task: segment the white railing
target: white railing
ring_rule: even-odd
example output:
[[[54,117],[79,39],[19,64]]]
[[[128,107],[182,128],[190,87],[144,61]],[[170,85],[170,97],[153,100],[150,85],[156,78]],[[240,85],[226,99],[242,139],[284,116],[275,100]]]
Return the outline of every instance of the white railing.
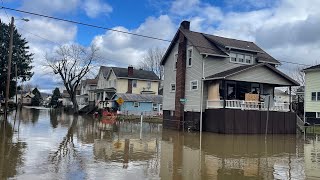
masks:
[[[263,102],[250,101],[238,100],[226,100],[226,108],[231,109],[253,110],[259,110],[266,111],[267,109],[267,105]],[[272,105],[270,105],[269,110],[272,111],[281,111],[286,112],[290,111],[290,103],[275,103]],[[224,102],[223,100],[207,100],[207,107],[208,109],[213,108],[223,108]]]

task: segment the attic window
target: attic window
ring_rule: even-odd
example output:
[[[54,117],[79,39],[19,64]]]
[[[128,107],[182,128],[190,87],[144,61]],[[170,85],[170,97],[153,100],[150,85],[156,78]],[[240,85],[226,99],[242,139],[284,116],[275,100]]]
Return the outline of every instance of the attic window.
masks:
[[[134,102],[133,105],[135,107],[139,107],[139,102]]]
[[[192,49],[188,49],[187,58],[187,63],[188,67],[191,67],[192,65]]]
[[[249,54],[248,56],[248,54],[244,54],[230,53],[230,62],[236,63],[247,64],[252,64],[253,62],[253,56]]]
[[[178,69],[177,68],[177,67],[178,53],[175,53],[174,56],[174,64],[175,62],[174,66],[174,70]]]
[[[230,54],[231,60],[232,62],[236,62],[237,61],[236,57],[237,59],[237,55],[233,53]]]

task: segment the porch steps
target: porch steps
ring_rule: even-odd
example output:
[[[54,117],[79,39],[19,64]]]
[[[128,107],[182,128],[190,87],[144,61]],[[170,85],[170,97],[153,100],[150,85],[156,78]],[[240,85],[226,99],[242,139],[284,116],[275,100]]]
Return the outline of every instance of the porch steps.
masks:
[[[297,128],[301,131],[299,132],[304,132],[304,121],[297,115],[296,114],[297,118]]]

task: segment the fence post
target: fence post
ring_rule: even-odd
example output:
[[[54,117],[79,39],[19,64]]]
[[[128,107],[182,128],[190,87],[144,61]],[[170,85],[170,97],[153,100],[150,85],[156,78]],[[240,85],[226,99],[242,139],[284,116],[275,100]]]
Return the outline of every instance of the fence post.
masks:
[[[142,138],[142,129],[143,125],[142,127],[143,119],[143,112],[141,112],[140,121],[140,141]]]

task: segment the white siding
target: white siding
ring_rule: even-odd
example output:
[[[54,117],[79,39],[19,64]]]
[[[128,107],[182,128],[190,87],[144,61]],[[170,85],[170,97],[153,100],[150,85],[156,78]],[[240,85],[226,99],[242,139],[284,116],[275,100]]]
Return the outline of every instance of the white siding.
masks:
[[[177,43],[172,50],[165,64],[164,65],[164,80],[163,85],[164,83],[163,90],[163,110],[174,110],[175,108],[175,92],[171,92],[171,88],[170,84],[172,83],[176,83],[176,72],[174,69],[174,63],[175,63],[174,59],[174,55],[178,50],[178,48]]]
[[[312,72],[307,72],[305,76],[306,83],[305,92],[305,111],[308,112],[320,112],[320,101],[311,101],[311,93],[314,92],[320,92],[320,71],[316,71]]]
[[[185,111],[195,111],[199,112],[200,110],[200,104],[201,88],[202,68],[202,57],[196,48],[193,48],[192,55],[192,66],[190,67],[189,68],[187,64],[186,71],[186,75],[185,94],[185,99],[186,97],[187,101],[185,104]],[[195,80],[199,81],[198,82],[198,89],[196,90],[191,90],[191,87],[190,82]],[[191,47],[189,45],[188,49],[193,47]]]
[[[233,77],[230,77],[227,79],[239,81],[254,82],[260,83],[273,84],[286,85],[288,86],[292,84],[287,80],[279,75],[268,68],[263,66],[258,67],[252,68],[239,74],[234,75]]]

